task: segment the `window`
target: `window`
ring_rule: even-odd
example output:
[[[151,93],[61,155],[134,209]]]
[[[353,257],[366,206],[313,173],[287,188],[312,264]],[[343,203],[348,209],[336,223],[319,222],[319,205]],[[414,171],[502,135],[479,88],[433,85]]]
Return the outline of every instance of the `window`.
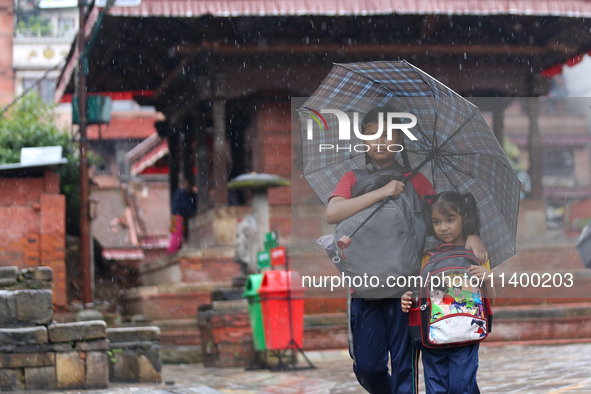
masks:
[[[74,28],[75,24],[75,21],[73,17],[60,17],[58,20],[58,31],[60,36],[69,36],[74,34],[75,32]]]
[[[55,90],[55,80],[51,78],[38,81],[34,79],[23,79],[23,89],[27,89],[33,85],[34,85],[33,90],[37,91],[44,102],[49,103],[53,103],[53,101]]]

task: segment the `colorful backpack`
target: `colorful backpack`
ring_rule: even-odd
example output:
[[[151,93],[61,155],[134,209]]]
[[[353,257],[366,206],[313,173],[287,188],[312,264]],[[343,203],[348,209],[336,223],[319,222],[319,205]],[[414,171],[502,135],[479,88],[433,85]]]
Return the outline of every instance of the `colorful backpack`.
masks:
[[[451,244],[442,244],[436,249],[431,249],[426,252],[430,257],[421,271],[420,288],[418,292],[418,306],[409,310],[410,330],[411,337],[429,348],[441,348],[466,345],[477,343],[485,339],[491,331],[492,321],[493,316],[489,300],[486,296],[485,289],[478,286],[478,279],[469,275],[468,268],[472,265],[481,265],[475,255],[464,247]]]

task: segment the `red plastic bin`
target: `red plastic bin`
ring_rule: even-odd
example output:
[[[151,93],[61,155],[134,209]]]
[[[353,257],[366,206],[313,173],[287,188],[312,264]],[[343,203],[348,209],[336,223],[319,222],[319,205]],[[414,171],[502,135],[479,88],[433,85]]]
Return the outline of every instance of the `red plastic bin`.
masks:
[[[303,297],[305,289],[302,285],[301,275],[296,271],[266,271],[261,286],[258,291],[260,295],[264,325],[265,333],[265,341],[267,349],[272,350],[278,350],[285,349],[288,345],[290,341],[290,322],[293,329],[293,339],[301,349],[303,345],[303,323],[304,301]],[[288,299],[289,291],[291,299],[291,323],[290,321]]]

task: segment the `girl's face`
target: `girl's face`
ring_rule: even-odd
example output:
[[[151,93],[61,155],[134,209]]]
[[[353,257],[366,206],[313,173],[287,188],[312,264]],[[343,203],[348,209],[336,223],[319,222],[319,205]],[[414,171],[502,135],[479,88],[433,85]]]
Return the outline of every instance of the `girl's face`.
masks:
[[[367,153],[371,158],[373,163],[380,165],[384,168],[394,164],[396,154],[400,147],[396,146],[389,146],[396,144],[401,144],[402,140],[401,133],[394,131],[392,134],[392,139],[388,141],[386,129],[387,125],[385,121],[382,126],[383,130],[381,136],[375,140],[365,141],[365,142],[370,148]],[[363,131],[363,134],[370,135],[376,134],[379,128],[379,123],[369,123]]]
[[[435,235],[439,240],[445,243],[450,243],[458,245],[462,245],[465,244],[465,239],[463,235],[463,218],[456,212],[449,212],[453,214],[444,215],[434,207],[431,214],[432,223]]]

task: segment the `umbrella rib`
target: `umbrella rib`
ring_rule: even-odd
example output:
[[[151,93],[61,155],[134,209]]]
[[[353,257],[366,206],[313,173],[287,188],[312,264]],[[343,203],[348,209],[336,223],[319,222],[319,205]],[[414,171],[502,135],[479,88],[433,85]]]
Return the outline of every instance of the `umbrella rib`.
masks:
[[[475,178],[475,176],[470,172],[461,168],[454,163],[446,156],[442,156],[442,160],[443,158],[445,160],[447,165],[448,165],[457,171],[462,173],[472,178]]]
[[[450,166],[474,180],[474,182],[479,183],[480,185],[481,181],[479,179],[472,174],[465,171],[457,167],[452,163],[448,163]],[[446,170],[445,172],[437,162],[436,160],[436,164],[440,167],[441,171],[456,190],[457,191],[458,189],[447,175]],[[501,215],[505,224],[506,228],[511,228],[510,224],[507,221],[507,217],[506,219],[505,215]],[[503,209],[499,208],[495,199],[492,199],[493,202],[495,207],[498,211],[503,212]],[[451,161],[449,158],[445,158],[446,160]]]
[[[451,138],[453,138],[466,124],[477,114],[474,112],[472,112],[471,116],[467,119],[466,120],[459,128],[446,138],[444,142],[439,146],[439,149],[448,143]]]
[[[409,96],[403,96],[398,94],[398,93],[379,82],[368,77],[364,75],[357,71],[351,69],[342,64],[337,63],[336,65],[352,73],[357,75],[370,82],[379,85],[383,89],[393,94],[396,98],[405,97],[411,97]],[[431,93],[432,97],[435,95],[431,87],[424,79],[416,70],[413,65],[413,70],[421,79],[427,86]],[[420,125],[416,126],[422,131]],[[411,66],[409,62],[403,61]],[[437,111],[436,114],[437,117]]]
[[[476,155],[479,153],[477,152],[460,153],[456,153],[448,151],[444,151],[439,155],[444,157],[457,156],[467,156]]]
[[[445,154],[441,155],[442,157],[461,156],[479,155],[488,157],[496,162],[500,165],[506,168],[513,168],[508,165],[501,159],[489,153],[485,152],[476,152],[460,153],[456,153],[448,152]]]
[[[456,190],[456,192],[458,188],[447,174],[447,171],[442,167],[438,161],[439,160],[434,160],[435,164],[440,170],[443,175],[444,175],[449,182]]]
[[[356,71],[344,66],[344,64],[335,64],[342,68],[367,80],[378,85],[383,89],[393,94],[397,97],[404,97],[406,96],[401,96],[396,93],[396,92],[382,84]]]

